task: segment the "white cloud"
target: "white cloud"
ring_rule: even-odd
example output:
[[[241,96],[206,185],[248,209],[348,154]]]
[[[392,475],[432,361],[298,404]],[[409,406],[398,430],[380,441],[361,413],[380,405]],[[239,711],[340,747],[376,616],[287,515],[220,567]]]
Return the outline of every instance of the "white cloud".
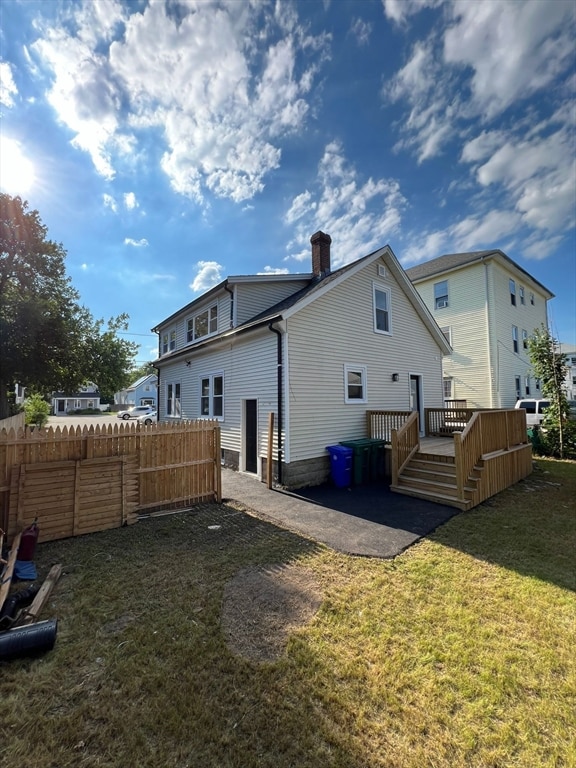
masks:
[[[316,208],[316,203],[312,201],[312,195],[307,189],[306,191],[296,196],[293,200],[290,208],[285,215],[284,219],[287,224],[292,224],[310,212],[310,210]]]
[[[128,210],[132,210],[140,206],[137,200],[134,192],[124,193],[123,197],[125,206]]]
[[[465,145],[461,156],[464,161],[485,161],[474,168],[478,183],[483,186],[501,185],[505,188],[510,203],[522,214],[524,223],[536,229],[555,230],[568,228],[574,225],[576,210],[576,176],[572,148],[573,140],[570,128],[564,127],[557,131],[541,136],[532,130],[528,139],[516,137],[512,132],[497,131],[483,134]],[[551,125],[548,120],[541,125],[546,130]]]
[[[306,191],[295,197],[285,217],[285,224],[295,224],[295,235],[288,247],[290,258],[300,261],[310,258],[309,238],[317,229],[326,232],[332,237],[332,269],[348,263],[389,242],[390,236],[398,230],[401,219],[401,213],[406,203],[396,180],[388,179],[371,179],[361,180],[355,168],[346,161],[341,143],[331,142],[326,147],[318,169],[317,192]]]
[[[214,261],[199,261],[197,264],[198,271],[193,281],[189,287],[195,292],[203,292],[217,285],[222,279],[221,275],[224,268],[223,266]]]
[[[102,195],[104,206],[110,208],[115,214],[118,210],[118,206],[116,201],[114,197],[106,193]]]
[[[154,1],[131,13],[131,7],[109,0],[106,5],[90,2],[75,5],[71,22],[49,30],[34,45],[34,50],[55,73],[49,97],[61,120],[75,133],[74,144],[89,153],[97,171],[107,179],[114,176],[117,159],[136,151],[138,133],[152,131],[160,136],[165,148],[160,164],[175,190],[202,203],[206,191],[238,202],[249,199],[263,189],[265,175],[279,166],[281,149],[279,139],[286,134],[303,128],[309,109],[307,99],[328,49],[329,36],[308,36],[291,6],[260,4],[211,2],[179,4],[177,15],[172,5]]]
[[[149,245],[148,241],[145,237],[139,240],[136,240],[132,238],[125,238],[124,243],[125,245],[129,245],[135,247],[144,247]]]
[[[435,53],[433,39],[426,43],[417,42],[412,49],[411,56],[407,62],[382,89],[382,96],[394,102],[406,101],[410,108],[407,119],[398,123],[402,136],[395,148],[400,149],[416,147],[419,163],[440,153],[444,144],[454,135],[455,127],[454,118],[459,108],[459,98],[450,98],[452,85],[450,73],[443,68]]]
[[[269,266],[265,266],[263,271],[255,273],[261,275],[277,275],[288,274],[290,273],[289,269],[285,268],[278,268]]]
[[[0,62],[0,104],[10,108],[14,106],[14,98],[18,93],[18,91],[14,81],[12,71],[9,62]]]
[[[357,18],[352,21],[350,28],[350,32],[357,41],[358,45],[363,46],[369,43],[373,27],[370,22],[366,22],[360,18]]]
[[[568,67],[574,67],[574,4],[570,0],[506,2],[499,0],[484,0],[480,2],[457,0],[452,5],[453,24],[447,29],[444,38],[444,56],[446,62],[472,67],[473,71],[472,82],[472,99],[477,111],[491,117],[505,109],[516,100],[528,96],[545,87]]]
[[[427,7],[436,7],[442,4],[445,0],[382,0],[385,14],[388,18],[399,24],[404,23],[408,17],[417,13]]]

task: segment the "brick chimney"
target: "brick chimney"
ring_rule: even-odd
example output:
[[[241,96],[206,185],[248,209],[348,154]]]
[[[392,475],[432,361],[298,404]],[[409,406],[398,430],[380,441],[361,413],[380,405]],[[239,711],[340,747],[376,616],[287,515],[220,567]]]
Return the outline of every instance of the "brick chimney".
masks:
[[[326,234],[321,231],[317,231],[310,239],[312,247],[312,268],[313,274],[317,277],[321,277],[329,273],[331,268],[330,261],[330,251],[331,239],[330,235]]]

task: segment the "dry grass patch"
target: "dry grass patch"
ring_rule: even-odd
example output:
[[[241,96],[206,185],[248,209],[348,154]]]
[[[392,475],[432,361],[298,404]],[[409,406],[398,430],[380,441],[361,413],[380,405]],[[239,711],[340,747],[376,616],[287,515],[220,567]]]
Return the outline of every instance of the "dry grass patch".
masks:
[[[569,768],[575,765],[576,695],[574,566],[576,465],[542,460],[531,478],[469,513],[458,515],[434,534],[393,561],[345,557],[257,519],[234,505],[203,505],[185,514],[147,520],[129,528],[40,546],[36,563],[43,576],[54,562],[63,562],[65,571],[46,614],[60,617],[56,649],[43,657],[0,664],[0,766],[46,767],[256,768]]]

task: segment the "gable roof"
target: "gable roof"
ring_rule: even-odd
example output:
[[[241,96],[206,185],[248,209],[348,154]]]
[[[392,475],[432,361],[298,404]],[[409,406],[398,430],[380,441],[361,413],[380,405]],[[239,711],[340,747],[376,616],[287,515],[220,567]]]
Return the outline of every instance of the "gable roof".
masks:
[[[128,387],[127,387],[125,391],[131,391],[136,389],[143,384],[148,380],[152,378],[157,380],[156,374],[146,374],[138,379]]]
[[[443,255],[407,269],[406,273],[412,282],[416,282],[475,263],[479,263],[492,258],[502,261],[524,275],[531,281],[542,289],[548,298],[553,298],[554,294],[502,251],[497,249]]]
[[[323,276],[312,276],[308,284],[298,291],[260,313],[244,323],[189,346],[178,349],[171,354],[164,355],[155,362],[165,362],[181,357],[189,356],[197,350],[216,343],[221,340],[245,333],[265,325],[269,325],[288,318],[370,263],[381,259],[386,263],[421,319],[445,354],[450,354],[452,349],[433,317],[396,258],[391,248],[387,245],[357,260]],[[171,317],[179,315],[187,309],[186,307]],[[298,274],[293,277],[301,278],[306,276]],[[226,281],[218,287],[224,286]]]

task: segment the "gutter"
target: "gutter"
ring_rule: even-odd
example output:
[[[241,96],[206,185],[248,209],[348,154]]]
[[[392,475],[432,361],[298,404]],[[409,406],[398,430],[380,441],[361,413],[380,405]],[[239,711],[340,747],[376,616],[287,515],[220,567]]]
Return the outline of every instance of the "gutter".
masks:
[[[283,354],[282,335],[281,331],[275,328],[272,321],[268,326],[269,330],[277,334],[277,411],[278,415],[277,438],[277,456],[278,478],[278,484],[282,485],[282,443],[283,411],[282,407],[283,397]]]

